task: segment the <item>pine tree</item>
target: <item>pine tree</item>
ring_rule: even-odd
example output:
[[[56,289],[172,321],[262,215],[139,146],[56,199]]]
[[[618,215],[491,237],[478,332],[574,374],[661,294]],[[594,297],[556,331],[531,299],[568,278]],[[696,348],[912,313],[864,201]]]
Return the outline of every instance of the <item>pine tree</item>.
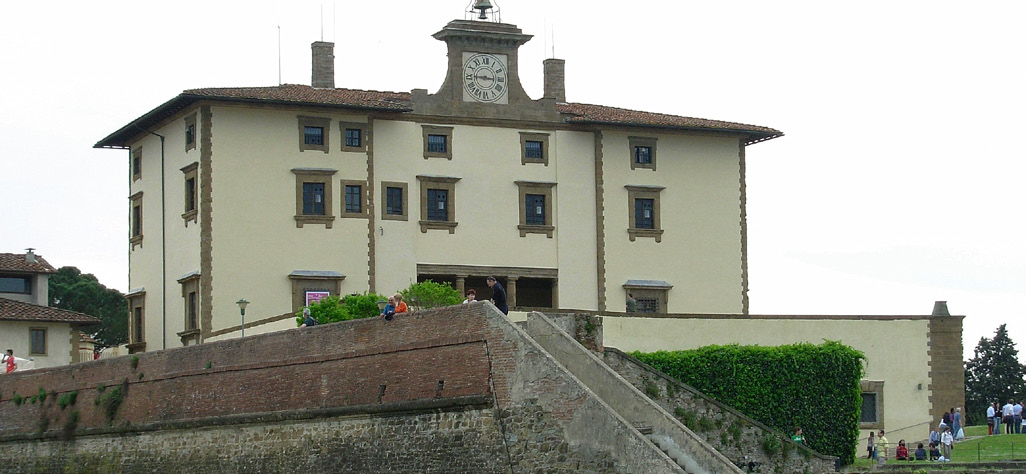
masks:
[[[981,338],[974,351],[974,357],[965,363],[965,383],[966,417],[969,424],[986,424],[985,416],[988,404],[999,402],[1003,404],[1010,399],[1020,400],[1026,396],[1026,367],[1019,363],[1018,354],[1015,344],[1008,336],[1006,325],[1002,324],[997,330],[993,339]]]
[[[98,347],[112,347],[127,342],[128,322],[128,307],[126,297],[116,290],[108,288],[101,284],[93,274],[83,274],[75,267],[66,266],[58,269],[57,273],[50,276],[48,289],[50,306],[91,315],[100,319],[101,325],[83,327],[84,332],[90,333],[97,342]]]

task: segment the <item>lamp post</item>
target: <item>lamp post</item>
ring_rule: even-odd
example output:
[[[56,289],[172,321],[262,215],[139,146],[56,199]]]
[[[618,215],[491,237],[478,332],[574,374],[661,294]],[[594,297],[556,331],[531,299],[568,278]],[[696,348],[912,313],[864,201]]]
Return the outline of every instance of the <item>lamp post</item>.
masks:
[[[379,299],[376,303],[379,309],[379,311],[383,311],[385,308],[387,304],[387,300],[383,299]]]
[[[249,302],[243,298],[236,302],[240,308],[241,318],[241,336],[244,337],[245,321],[245,314],[246,308]]]

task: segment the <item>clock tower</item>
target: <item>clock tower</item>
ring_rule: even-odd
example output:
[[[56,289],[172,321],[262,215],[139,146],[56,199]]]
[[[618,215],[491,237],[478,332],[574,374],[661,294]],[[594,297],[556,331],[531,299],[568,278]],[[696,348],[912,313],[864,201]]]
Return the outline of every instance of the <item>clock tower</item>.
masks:
[[[475,19],[454,20],[432,36],[448,45],[448,60],[447,75],[440,89],[434,94],[428,94],[425,89],[412,90],[414,112],[424,114],[486,118],[555,121],[559,118],[554,99],[532,100],[524,91],[518,75],[518,48],[532,38],[514,25],[498,22],[489,1],[478,1],[474,8],[480,9],[480,15]]]

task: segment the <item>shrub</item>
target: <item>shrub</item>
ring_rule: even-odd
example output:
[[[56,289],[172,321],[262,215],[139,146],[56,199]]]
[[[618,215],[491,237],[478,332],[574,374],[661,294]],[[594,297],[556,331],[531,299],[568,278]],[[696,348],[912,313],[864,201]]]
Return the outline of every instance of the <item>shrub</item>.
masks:
[[[646,380],[645,383],[645,392],[649,397],[654,399],[659,397],[660,391],[658,387],[655,382],[650,381]]]
[[[323,324],[356,319],[374,317],[380,314],[377,304],[378,300],[385,299],[382,295],[366,292],[362,294],[347,295],[343,300],[333,295],[310,305],[311,316],[319,323]],[[302,325],[304,320],[301,309],[297,314],[297,326]]]
[[[411,309],[414,308],[421,309],[448,306],[459,304],[464,300],[463,296],[454,288],[446,284],[438,283],[431,280],[426,280],[423,282],[411,284],[407,289],[401,291],[403,299]]]
[[[809,447],[819,452],[839,457],[844,465],[853,463],[857,444],[861,402],[860,380],[862,376],[864,356],[861,352],[833,340],[819,345],[805,343],[775,347],[746,346],[711,346],[688,351],[633,353],[636,358],[783,433],[790,433],[796,425],[802,427],[809,441]]]
[[[768,457],[772,457],[781,452],[782,448],[782,444],[779,438],[771,434],[767,434],[762,441],[762,447],[764,452]]]

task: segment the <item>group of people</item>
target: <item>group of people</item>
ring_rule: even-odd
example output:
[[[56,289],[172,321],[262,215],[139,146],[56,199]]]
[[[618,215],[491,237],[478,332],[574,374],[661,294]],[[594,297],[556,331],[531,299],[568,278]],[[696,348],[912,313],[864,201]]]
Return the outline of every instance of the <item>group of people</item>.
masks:
[[[1007,403],[1003,406],[996,402],[989,406],[986,413],[988,422],[988,434],[993,435],[1001,434],[1001,425],[1005,424],[1005,434],[1015,434],[1026,433],[1026,428],[1023,427],[1023,403],[1010,398]]]
[[[492,297],[490,301],[504,314],[508,314],[508,305],[504,288],[494,277],[488,276],[486,279],[486,283],[492,291]],[[465,305],[476,301],[476,291],[473,289],[469,289],[466,294],[466,298],[463,302]]]
[[[950,461],[953,445],[959,439],[964,438],[962,422],[961,408],[951,408],[943,415],[938,427],[930,432],[928,442],[929,448],[924,447],[924,443],[918,443],[917,448],[913,453],[909,453],[909,448],[904,439],[899,441],[894,453],[894,460],[911,460]],[[884,430],[879,430],[879,436],[874,436],[874,432],[870,432],[867,445],[867,459],[877,459],[881,465],[885,463],[888,455],[888,442],[884,435]]]

